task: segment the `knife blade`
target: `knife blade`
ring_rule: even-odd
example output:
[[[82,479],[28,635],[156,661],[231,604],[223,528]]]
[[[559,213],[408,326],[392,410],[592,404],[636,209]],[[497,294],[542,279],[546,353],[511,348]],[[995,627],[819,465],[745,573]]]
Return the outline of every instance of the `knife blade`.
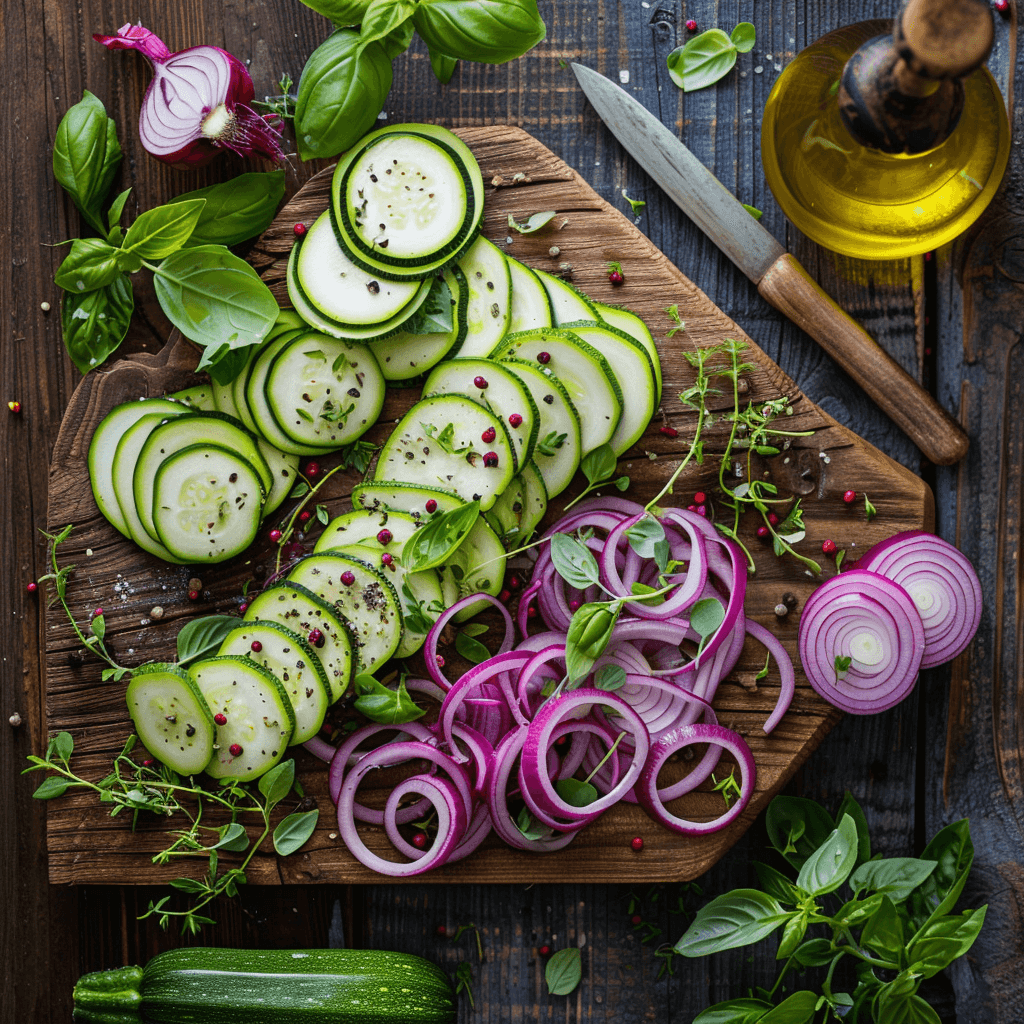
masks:
[[[848,373],[935,464],[953,464],[965,456],[970,441],[954,418],[823,291],[808,273],[664,124],[625,90],[593,70],[574,62],[571,66],[582,89],[603,122],[629,153],[684,213],[689,216],[756,286],[762,297],[810,335]]]

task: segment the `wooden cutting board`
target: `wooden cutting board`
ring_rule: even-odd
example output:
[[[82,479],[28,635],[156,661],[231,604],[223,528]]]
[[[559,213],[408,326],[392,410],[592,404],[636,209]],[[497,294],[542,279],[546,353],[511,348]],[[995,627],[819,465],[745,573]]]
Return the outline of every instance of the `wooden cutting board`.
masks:
[[[532,266],[558,273],[569,263],[573,282],[596,300],[626,305],[644,318],[658,341],[664,375],[664,404],[639,444],[619,464],[633,482],[627,495],[644,501],[653,496],[685,452],[693,421],[676,397],[694,378],[683,351],[729,338],[744,339],[756,368],[742,382],[743,398],[759,403],[786,394],[795,411],[787,427],[815,432],[758,469],[784,492],[803,497],[808,534],[800,549],[814,557],[829,537],[854,558],[871,544],[903,529],[933,527],[933,495],[920,479],[841,426],[807,399],[787,376],[623,215],[600,198],[581,177],[530,135],[517,128],[493,126],[457,130],[478,157],[488,186],[485,233],[506,252]],[[715,705],[721,723],[745,735],[759,767],[756,793],[740,820],[713,836],[693,840],[664,831],[635,806],[620,805],[588,827],[563,852],[542,856],[513,852],[494,838],[464,862],[420,876],[434,882],[685,880],[701,875],[730,847],[836,723],[840,714],[813,694],[795,658],[799,608],[782,622],[772,612],[786,591],[797,594],[801,606],[818,583],[793,559],[778,559],[752,535],[756,524],[750,516],[745,525],[758,567],[748,586],[746,613],[777,633],[797,663],[797,693],[788,715],[769,738],[760,729],[778,698],[778,674],[756,681],[765,653],[749,641],[735,671],[719,690]],[[97,606],[105,609],[108,641],[122,664],[172,659],[179,627],[195,616],[238,609],[246,581],[258,584],[273,563],[272,546],[264,535],[245,556],[220,566],[203,567],[201,601],[187,600],[191,570],[157,561],[120,536],[99,514],[89,488],[85,457],[95,426],[117,402],[173,391],[201,380],[193,372],[199,354],[176,334],[159,354],[134,356],[85,377],[70,402],[54,449],[50,473],[48,522],[51,533],[72,521],[76,528],[61,549],[61,563],[77,565],[67,593],[80,622]],[[143,822],[131,833],[127,814],[112,819],[90,794],[58,798],[48,805],[49,870],[52,883],[152,883],[202,869],[188,860],[155,867],[150,858],[166,844],[163,828],[174,822]],[[124,701],[124,682],[101,681],[101,664],[83,655],[75,635],[59,611],[49,610],[46,625],[46,707],[50,731],[69,730],[76,740],[75,765],[86,777],[101,778],[132,728]],[[249,883],[384,881],[354,861],[338,837],[323,764],[295,747],[300,781],[322,812],[317,832],[301,853],[279,860],[266,844],[249,866]],[[327,206],[331,176],[328,170],[312,179],[277,217],[249,258],[285,305],[284,270],[296,221],[310,222]],[[367,437],[379,443],[420,394],[417,388],[390,389],[380,421]],[[676,500],[687,505],[697,489],[713,494],[719,460],[710,456],[702,467],[689,468],[676,486]],[[545,209],[558,211],[551,228],[523,237],[507,227],[510,212],[518,221]],[[336,475],[324,501],[332,515],[347,509],[355,476]],[[879,516],[866,523],[861,500],[847,507],[840,496],[848,487],[870,495]],[[606,274],[609,261],[621,262],[627,282],[613,289]],[[666,338],[671,322],[664,309],[676,304],[686,330]],[[725,433],[721,422],[708,436],[708,451],[722,451]],[[575,487],[552,503],[547,522],[555,519]],[[159,622],[150,619],[150,610],[159,604],[165,611]],[[660,434],[662,424],[677,428],[677,439]],[[632,851],[630,839],[643,836],[643,852]],[[835,573],[830,559],[822,558],[825,578]],[[375,833],[366,842],[382,850]]]

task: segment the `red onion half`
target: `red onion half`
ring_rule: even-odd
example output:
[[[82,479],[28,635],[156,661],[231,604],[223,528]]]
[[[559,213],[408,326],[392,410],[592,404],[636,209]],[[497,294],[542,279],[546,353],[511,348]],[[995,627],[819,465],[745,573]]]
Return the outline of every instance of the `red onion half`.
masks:
[[[218,47],[202,45],[173,53],[155,34],[140,25],[125,24],[114,36],[94,35],[93,39],[110,49],[134,49],[143,54],[150,63],[154,74],[140,108],[139,135],[144,148],[158,159],[181,168],[207,163],[222,147],[244,157],[260,156],[282,161],[276,115],[260,116],[248,105],[254,97],[254,86],[247,70],[238,59]]]

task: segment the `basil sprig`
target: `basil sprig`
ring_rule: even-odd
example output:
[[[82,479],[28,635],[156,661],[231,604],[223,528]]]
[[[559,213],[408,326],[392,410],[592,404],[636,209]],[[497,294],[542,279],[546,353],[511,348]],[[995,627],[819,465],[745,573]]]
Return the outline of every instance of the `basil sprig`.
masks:
[[[115,351],[127,333],[134,305],[130,277],[145,266],[154,272],[157,297],[166,315],[184,335],[206,349],[199,367],[209,369],[217,383],[228,383],[246,362],[242,350],[265,339],[279,311],[274,298],[252,268],[225,248],[261,232],[271,221],[284,193],[284,172],[250,173],[229,182],[196,191],[139,214],[125,232],[120,223],[131,189],[123,190],[104,212],[105,201],[122,158],[114,123],[96,97],[86,91],[82,100],[68,111],[58,128],[53,157],[54,175],[101,238],[75,239],[54,280],[65,292],[61,306],[64,343],[77,368],[84,374],[99,365]]]
[[[755,26],[747,21],[738,24],[730,35],[717,28],[710,29],[692,38],[669,54],[667,64],[670,76],[677,86],[687,92],[698,90],[714,84],[727,74],[735,65],[738,53],[746,53],[753,48],[756,39]]]
[[[778,796],[768,807],[767,824],[771,844],[797,874],[794,880],[766,864],[755,864],[763,890],[739,889],[714,899],[700,910],[674,950],[684,956],[697,957],[758,942],[782,928],[776,956],[785,963],[772,990],[755,989],[755,997],[728,1000],[708,1008],[696,1017],[693,1024],[811,1023],[823,1011],[838,1019],[933,1022],[939,1018],[918,992],[921,981],[929,978],[969,951],[984,922],[986,907],[951,914],[967,879],[974,853],[966,819],[945,827],[927,846],[921,858],[872,859],[865,815],[850,794],[845,795],[836,820],[814,801]],[[774,1002],[790,969],[799,969],[803,986],[809,985],[808,968],[828,969],[818,991],[805,986]],[[846,955],[857,961],[856,984],[848,993],[832,988],[837,965]]]

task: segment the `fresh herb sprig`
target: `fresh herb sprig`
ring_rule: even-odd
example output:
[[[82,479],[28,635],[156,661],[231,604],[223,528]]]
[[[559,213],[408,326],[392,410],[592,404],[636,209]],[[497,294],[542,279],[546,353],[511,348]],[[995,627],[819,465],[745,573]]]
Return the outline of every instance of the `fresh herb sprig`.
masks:
[[[185,825],[168,833],[172,841],[152,858],[154,864],[166,864],[178,857],[206,858],[209,867],[203,879],[184,877],[170,881],[171,887],[189,897],[189,905],[182,910],[170,906],[171,894],[151,902],[139,920],[155,916],[163,929],[174,919],[180,919],[182,933],[197,934],[203,925],[216,923],[203,912],[218,896],[234,897],[246,879],[246,868],[264,840],[271,835],[275,851],[283,857],[298,851],[313,834],[319,813],[316,809],[292,812],[272,828],[271,813],[295,789],[295,764],[289,758],[259,778],[258,792],[234,783],[211,791],[183,779],[163,763],[137,763],[130,756],[138,739],[132,734],[113,763],[111,772],[97,783],[81,777],[69,765],[75,746],[70,733],[62,732],[50,739],[43,757],[29,755],[30,766],[22,773],[41,771],[50,772],[32,796],[49,801],[75,789],[95,792],[102,803],[110,805],[111,816],[130,811],[133,831],[143,811],[164,818],[184,817]],[[262,828],[254,843],[239,817],[257,816]],[[220,853],[247,853],[240,863],[221,870]],[[209,825],[203,817],[209,809],[229,816],[229,822]]]
[[[789,869],[785,873],[767,864],[754,864],[763,889],[739,889],[714,899],[701,909],[674,949],[680,954],[692,958],[756,943],[782,928],[776,957],[784,962],[772,989],[758,989],[750,996],[718,1003],[695,1017],[694,1024],[750,1024],[763,1020],[802,1022],[837,1020],[937,1022],[935,1012],[919,994],[920,985],[969,951],[983,924],[987,907],[951,914],[965,884],[975,855],[966,819],[944,827],[925,848],[920,858],[873,858],[865,815],[851,795],[846,793],[835,818],[814,801],[778,796],[768,807],[766,822],[770,843]],[[826,969],[817,989],[803,987],[782,998],[782,982],[796,969],[804,980],[810,968]],[[856,962],[856,984],[848,991],[837,991],[836,968],[846,957]]]
[[[621,492],[628,488],[630,480],[626,475],[616,476],[617,468],[617,458],[610,444],[605,443],[591,451],[581,461],[581,469],[588,482],[588,486],[564,507],[566,512],[591,492],[608,483],[612,484]]]
[[[250,105],[255,108],[276,115],[284,121],[292,121],[295,115],[297,96],[292,90],[295,84],[290,75],[284,72],[278,82],[279,93],[275,95],[267,95],[263,101],[251,101]]]

